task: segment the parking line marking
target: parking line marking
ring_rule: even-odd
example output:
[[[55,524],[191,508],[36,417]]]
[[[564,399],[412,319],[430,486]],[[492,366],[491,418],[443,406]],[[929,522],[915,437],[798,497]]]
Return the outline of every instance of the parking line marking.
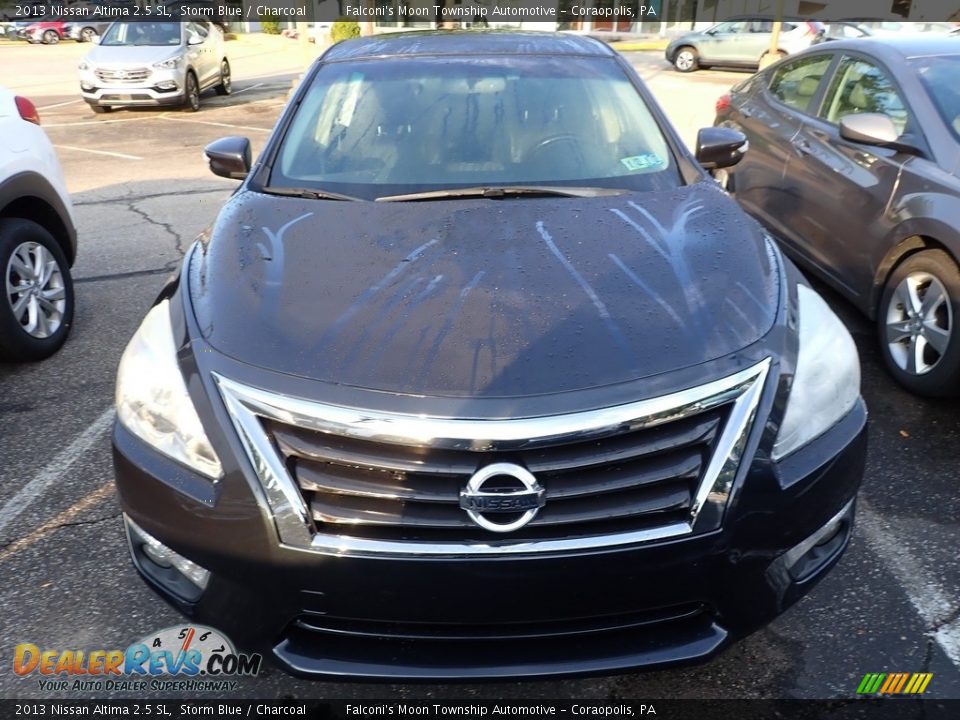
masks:
[[[960,619],[942,624],[959,609],[955,593],[948,593],[942,588],[925,572],[921,563],[894,534],[882,527],[880,518],[861,497],[858,501],[858,520],[868,543],[873,546],[876,554],[893,574],[926,625],[936,629],[931,635],[954,665],[960,668]]]
[[[107,151],[96,150],[74,146],[60,145],[58,144],[53,146],[62,149],[70,150],[114,157],[131,160],[144,160],[143,157]]]
[[[37,474],[0,508],[0,533],[28,507],[31,503],[45,491],[47,487],[65,475],[74,464],[99,440],[102,433],[110,427],[114,416],[114,410],[111,405],[67,446],[56,455]]]
[[[161,115],[160,119],[176,122],[193,123],[243,130],[249,130],[270,133],[270,129],[238,125],[208,121],[180,118],[176,118],[165,115]]]
[[[95,506],[113,494],[113,482],[107,482],[82,500],[43,524],[27,535],[15,541],[0,551],[0,562],[41,540],[51,532],[73,521],[79,514],[88,509]]]
[[[37,110],[41,111],[61,107],[77,103],[82,102],[82,99],[77,99],[68,101],[46,106],[38,107]]]
[[[238,94],[264,86],[267,83],[258,83],[251,86],[246,87],[239,90],[235,90],[232,95]]]
[[[60,127],[67,127],[84,126],[108,124],[120,123],[139,122],[147,121],[156,119],[156,116],[149,116],[145,117],[137,117],[121,119],[103,120],[96,120],[60,123],[44,123],[43,128]]]

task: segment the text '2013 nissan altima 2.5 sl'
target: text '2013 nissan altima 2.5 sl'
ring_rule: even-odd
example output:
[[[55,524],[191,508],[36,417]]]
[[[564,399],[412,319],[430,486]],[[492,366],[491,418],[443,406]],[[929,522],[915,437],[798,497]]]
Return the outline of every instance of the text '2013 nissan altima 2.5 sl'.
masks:
[[[242,646],[264,650],[290,672],[311,676],[441,679],[610,672],[704,659],[784,611],[830,569],[848,544],[864,463],[866,418],[855,346],[841,323],[768,237],[705,172],[740,160],[744,137],[726,127],[701,130],[696,158],[687,151],[630,66],[600,42],[566,35],[438,32],[357,39],[336,44],[312,67],[253,167],[247,140],[227,137],[206,148],[213,172],[244,181],[188,255],[178,279],[167,286],[123,354],[118,376],[115,470],[134,562],[146,581],[190,616],[218,627]]]

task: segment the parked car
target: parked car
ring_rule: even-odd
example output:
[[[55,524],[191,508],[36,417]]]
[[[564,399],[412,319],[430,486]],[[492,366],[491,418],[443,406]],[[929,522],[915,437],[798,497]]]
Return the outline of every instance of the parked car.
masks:
[[[76,234],[71,204],[60,165],[52,145],[42,129],[36,107],[28,100],[0,86],[0,270],[3,274],[3,290],[0,299],[0,361],[31,361],[48,357],[61,347],[69,333],[74,311],[74,294],[70,270],[76,255]]]
[[[853,22],[829,22],[823,24],[823,26],[816,36],[812,44],[815,44],[842,39],[852,39],[872,36],[873,34],[869,27]]]
[[[221,138],[205,150],[213,173],[242,182],[144,320],[123,355],[118,372],[115,474],[134,564],[149,584],[187,614],[208,620],[243,646],[263,648],[286,669],[307,676],[449,679],[603,672],[703,659],[782,612],[831,568],[847,544],[864,466],[865,421],[856,348],[842,323],[750,217],[713,181],[705,168],[734,165],[743,153],[743,135],[720,127],[700,131],[697,157],[689,152],[631,66],[601,41],[565,33],[402,32],[339,42],[309,69],[254,166],[247,138]]]
[[[773,21],[768,17],[740,17],[721,22],[705,30],[687,33],[671,41],[665,51],[665,57],[679,72],[687,72],[716,65],[721,66],[757,67],[762,59],[769,51],[772,37]],[[810,47],[822,28],[821,22],[790,19],[782,22],[778,43],[778,53],[783,56]]]
[[[101,21],[91,20],[78,21],[68,22],[65,26],[64,30],[65,36],[78,42],[92,42],[97,40],[109,27],[114,20]]]
[[[733,188],[740,203],[779,237],[789,253],[840,291],[877,324],[882,355],[895,379],[914,392],[935,397],[960,392],[960,272],[960,179],[957,174],[960,159],[960,47],[954,38],[914,37],[832,41],[765,70],[739,86],[719,102],[716,124],[741,130],[750,138],[751,152],[733,174]]]
[[[36,44],[41,43],[51,45],[59,43],[65,37],[64,28],[66,23],[62,21],[45,21],[41,22],[34,22],[26,26],[22,31],[24,39],[31,43]]]
[[[852,20],[859,26],[865,28],[874,36],[883,37],[891,37],[917,33],[949,34],[954,28],[953,23],[947,22],[888,21],[881,20],[874,18],[860,18]]]
[[[138,106],[181,106],[191,111],[199,110],[201,93],[212,88],[219,95],[229,95],[232,88],[230,66],[222,33],[217,27],[204,21],[169,22],[117,21],[108,28],[100,42],[79,64],[82,97],[96,113],[104,113],[117,107]]]

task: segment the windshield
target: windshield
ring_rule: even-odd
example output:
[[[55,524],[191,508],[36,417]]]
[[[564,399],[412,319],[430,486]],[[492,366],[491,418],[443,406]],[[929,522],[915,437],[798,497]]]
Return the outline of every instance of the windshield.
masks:
[[[514,57],[486,58],[416,58],[333,63],[321,67],[282,141],[268,183],[273,187],[322,188],[368,199],[384,196],[461,187],[544,185],[650,190],[673,188],[682,182],[664,135],[636,90],[613,59]]]
[[[960,87],[956,81],[960,74],[960,55],[948,55],[950,56],[926,57],[918,58],[911,61],[942,119],[950,128],[955,136],[960,140]]]
[[[181,24],[176,22],[115,22],[107,29],[99,45],[104,46],[178,46],[181,42]]]

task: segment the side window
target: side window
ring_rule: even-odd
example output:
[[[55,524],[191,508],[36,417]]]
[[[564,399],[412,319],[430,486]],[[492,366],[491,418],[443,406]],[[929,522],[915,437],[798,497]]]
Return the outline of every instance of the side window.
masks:
[[[714,33],[719,34],[736,34],[748,32],[748,22],[735,22],[729,21],[721,23],[714,27]]]
[[[189,37],[199,38],[201,41],[206,39],[208,32],[207,28],[196,22],[191,22],[187,24],[187,32]]]
[[[816,55],[784,64],[773,75],[769,88],[770,93],[779,101],[801,112],[809,112],[809,105],[812,98],[815,94],[824,74],[832,61],[832,55]]]
[[[860,113],[882,113],[891,118],[899,134],[903,133],[907,125],[908,115],[906,108],[891,79],[885,72],[872,63],[855,58],[845,57],[839,66],[825,100],[820,116],[829,122],[836,124],[845,116]]]

